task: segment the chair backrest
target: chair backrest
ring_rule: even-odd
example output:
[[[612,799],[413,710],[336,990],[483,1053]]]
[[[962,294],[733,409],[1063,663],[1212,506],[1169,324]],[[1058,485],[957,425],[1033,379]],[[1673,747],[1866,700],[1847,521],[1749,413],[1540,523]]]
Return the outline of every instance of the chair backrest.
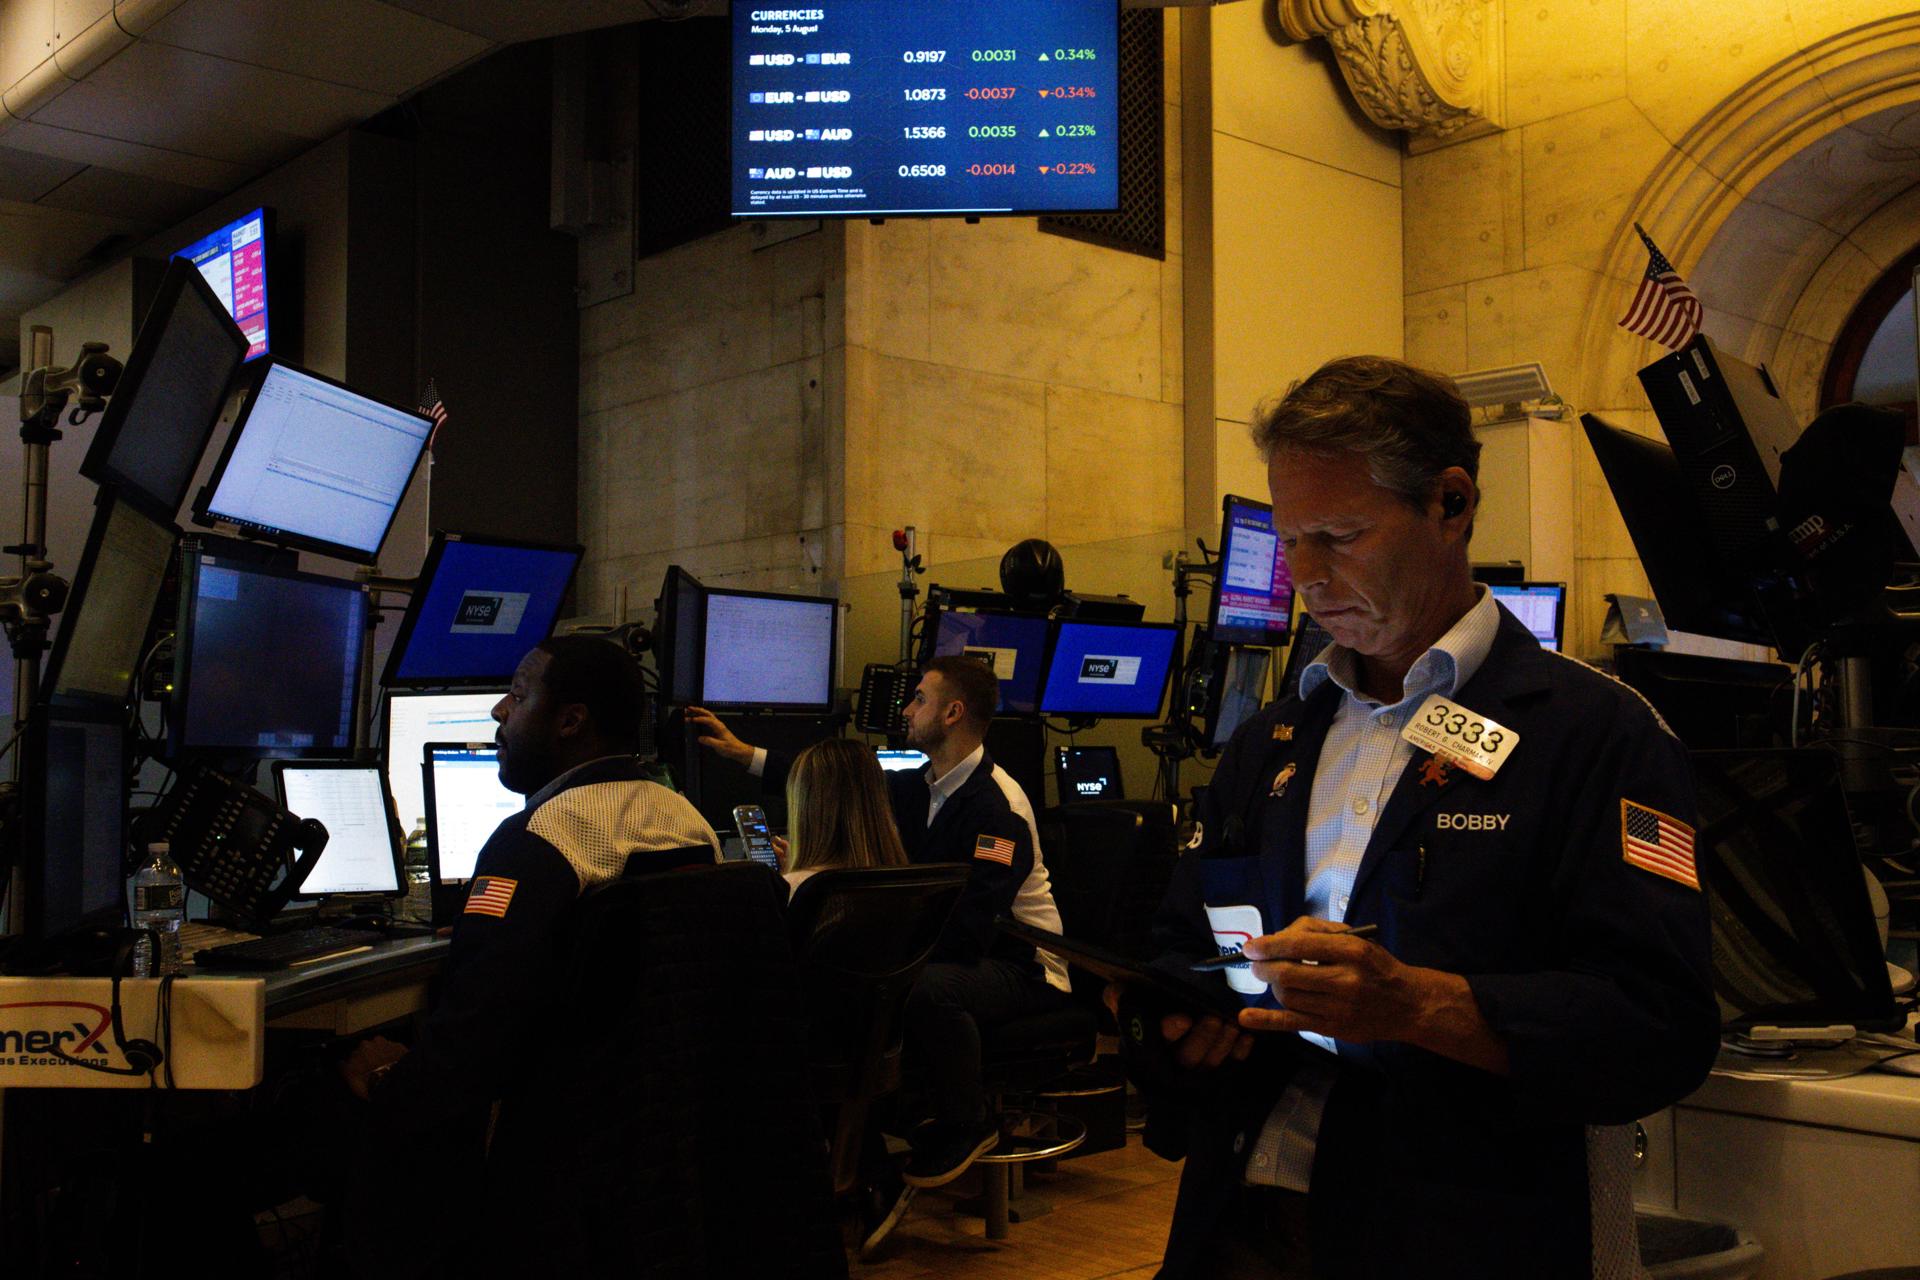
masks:
[[[540,1273],[686,1275],[845,1275],[821,1135],[803,1075],[805,1027],[798,973],[786,938],[783,883],[763,865],[708,865],[625,877],[587,894],[572,908],[550,1013],[535,1030],[548,1047],[502,1104],[488,1164],[490,1243]]]
[[[886,1087],[890,1062],[899,1052],[907,993],[928,959],[970,874],[963,863],[894,868],[825,870],[807,878],[795,888],[788,910],[789,937],[799,968],[809,1020],[807,1053],[819,1079],[833,1080],[834,1100],[871,1096]]]

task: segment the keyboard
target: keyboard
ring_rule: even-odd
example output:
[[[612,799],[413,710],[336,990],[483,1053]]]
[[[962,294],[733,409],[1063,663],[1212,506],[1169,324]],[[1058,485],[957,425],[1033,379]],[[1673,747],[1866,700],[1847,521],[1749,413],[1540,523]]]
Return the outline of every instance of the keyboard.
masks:
[[[262,971],[295,967],[367,949],[385,940],[385,935],[377,931],[329,926],[317,926],[230,944],[195,951],[194,964],[203,969]]]

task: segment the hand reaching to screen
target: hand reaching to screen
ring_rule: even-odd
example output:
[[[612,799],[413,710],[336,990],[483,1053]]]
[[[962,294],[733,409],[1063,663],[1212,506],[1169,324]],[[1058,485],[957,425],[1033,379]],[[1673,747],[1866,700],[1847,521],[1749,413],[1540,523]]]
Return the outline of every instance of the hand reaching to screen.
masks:
[[[686,722],[698,731],[698,743],[722,758],[745,767],[751,765],[755,748],[741,741],[713,712],[699,706],[688,706],[685,710]]]

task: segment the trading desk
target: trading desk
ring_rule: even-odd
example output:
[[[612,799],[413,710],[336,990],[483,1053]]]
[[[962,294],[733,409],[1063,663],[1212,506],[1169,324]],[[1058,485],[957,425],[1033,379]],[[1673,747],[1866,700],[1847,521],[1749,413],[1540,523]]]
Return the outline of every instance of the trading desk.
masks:
[[[426,1009],[429,985],[445,958],[449,942],[439,937],[393,939],[375,944],[371,949],[266,975],[265,1018],[268,1029],[324,1030],[340,1036],[350,1035]]]

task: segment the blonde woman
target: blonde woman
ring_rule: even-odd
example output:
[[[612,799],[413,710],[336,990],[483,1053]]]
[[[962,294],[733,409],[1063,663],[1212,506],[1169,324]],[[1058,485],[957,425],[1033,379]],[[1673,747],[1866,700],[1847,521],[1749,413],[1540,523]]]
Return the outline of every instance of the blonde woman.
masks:
[[[884,776],[872,750],[858,741],[832,738],[809,746],[795,759],[786,783],[790,846],[785,852],[785,879],[794,887],[819,870],[840,868],[871,868],[907,865],[907,858],[893,817]]]

